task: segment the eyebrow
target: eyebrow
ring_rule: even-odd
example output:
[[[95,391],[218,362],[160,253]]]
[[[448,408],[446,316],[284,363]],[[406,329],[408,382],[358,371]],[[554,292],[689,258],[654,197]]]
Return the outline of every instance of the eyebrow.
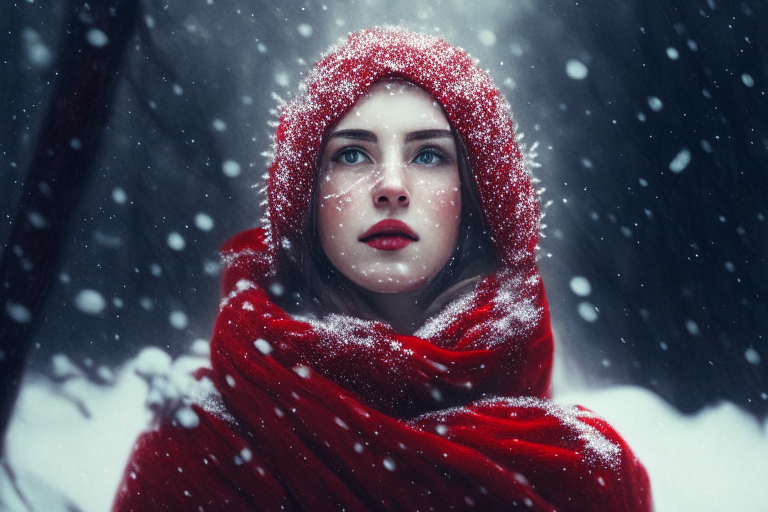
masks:
[[[377,136],[373,133],[369,131],[363,130],[342,130],[334,132],[330,136],[330,138],[344,138],[360,140],[368,141],[373,142],[377,142]]]
[[[421,140],[440,138],[454,138],[451,132],[447,130],[423,130],[409,133],[406,137],[406,142]]]
[[[372,132],[365,130],[341,130],[335,132],[330,135],[330,138],[343,138],[376,142],[378,141],[377,136]],[[449,130],[425,130],[413,132],[406,135],[406,142],[439,138],[452,138],[453,136]]]

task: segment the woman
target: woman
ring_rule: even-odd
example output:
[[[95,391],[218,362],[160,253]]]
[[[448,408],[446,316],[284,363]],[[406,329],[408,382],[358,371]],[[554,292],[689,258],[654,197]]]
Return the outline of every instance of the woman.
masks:
[[[651,509],[648,481],[644,469],[615,431],[588,410],[556,406],[547,400],[553,349],[547,304],[535,261],[539,217],[538,202],[524,156],[516,142],[506,103],[487,75],[463,52],[438,39],[397,29],[371,29],[352,34],[345,44],[323,57],[302,86],[302,95],[282,108],[266,188],[265,227],[240,234],[224,247],[224,293],[212,343],[212,370],[203,374],[214,382],[217,392],[164,420],[139,440],[118,494],[114,510],[449,510],[646,511]]]

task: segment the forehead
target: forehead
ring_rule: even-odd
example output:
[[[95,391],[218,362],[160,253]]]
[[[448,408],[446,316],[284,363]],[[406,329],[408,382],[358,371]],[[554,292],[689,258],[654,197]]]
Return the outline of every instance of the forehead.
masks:
[[[440,105],[429,93],[417,86],[404,81],[394,80],[388,80],[375,83],[364,96],[357,101],[350,111],[343,116],[333,131],[352,129],[359,129],[401,131],[410,131],[430,129],[450,130],[450,125]]]

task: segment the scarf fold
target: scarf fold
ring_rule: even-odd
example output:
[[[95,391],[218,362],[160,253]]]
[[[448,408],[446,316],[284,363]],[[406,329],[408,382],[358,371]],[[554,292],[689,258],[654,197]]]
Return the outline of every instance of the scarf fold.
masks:
[[[384,323],[334,315],[321,320],[291,317],[269,298],[270,274],[264,233],[260,228],[238,235],[224,247],[225,289],[212,343],[212,370],[204,372],[220,393],[192,407],[198,419],[185,427],[167,419],[142,437],[127,468],[114,511],[173,510],[207,511],[220,510],[425,510],[650,511],[649,483],[645,471],[620,436],[602,419],[582,407],[561,407],[547,400],[552,360],[552,339],[545,296],[536,268],[501,271],[481,281],[474,291],[453,301],[412,336],[399,335]]]

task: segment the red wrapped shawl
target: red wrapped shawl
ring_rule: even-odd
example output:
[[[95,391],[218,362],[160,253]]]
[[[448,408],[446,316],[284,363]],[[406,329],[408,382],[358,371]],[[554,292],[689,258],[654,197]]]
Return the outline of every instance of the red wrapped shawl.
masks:
[[[465,53],[438,39],[394,29],[375,29],[352,34],[348,42],[319,62],[303,87],[303,95],[282,109],[267,186],[266,228],[244,232],[224,246],[224,293],[212,343],[212,370],[205,373],[218,390],[185,411],[184,422],[171,415],[139,439],[119,490],[114,511],[181,510],[420,510],[650,511],[651,507],[647,474],[620,436],[604,421],[584,408],[561,407],[547,400],[553,349],[548,307],[534,257],[538,225],[538,203],[523,154],[515,141],[506,103],[489,79]],[[324,132],[379,78],[394,75],[418,84],[436,97],[464,142],[501,269],[478,284],[475,290],[451,302],[412,336],[399,335],[386,324],[334,314],[322,319],[292,317],[273,303],[266,292],[275,275],[274,258],[278,244],[289,245],[301,238],[314,180],[314,168]]]

